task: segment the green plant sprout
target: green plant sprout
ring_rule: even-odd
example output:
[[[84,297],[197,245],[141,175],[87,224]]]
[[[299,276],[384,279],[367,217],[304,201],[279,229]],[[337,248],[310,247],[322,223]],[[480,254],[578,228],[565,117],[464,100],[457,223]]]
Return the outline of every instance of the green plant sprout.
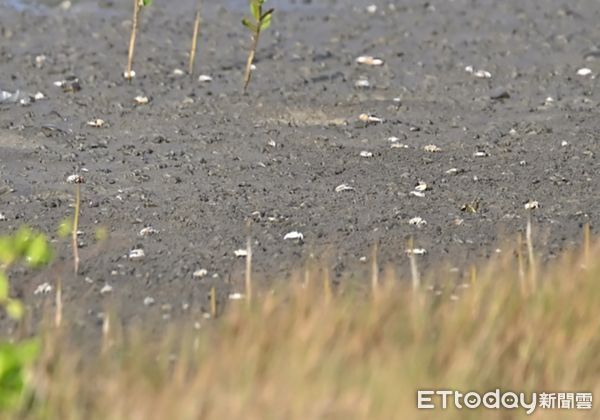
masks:
[[[266,0],[250,0],[250,9],[254,22],[252,22],[246,18],[242,19],[242,23],[251,33],[252,42],[247,61],[244,75],[243,88],[244,93],[245,93],[251,78],[252,66],[256,52],[261,31],[265,30],[271,25],[274,9],[270,9],[264,12],[263,11],[263,6]]]
[[[145,6],[149,6],[153,0],[133,0],[133,7],[132,28],[130,38],[129,48],[128,53],[128,61],[126,70],[123,76],[130,81],[135,76],[135,72],[132,69],[133,58],[135,46],[136,36],[138,27],[139,13],[140,9]]]

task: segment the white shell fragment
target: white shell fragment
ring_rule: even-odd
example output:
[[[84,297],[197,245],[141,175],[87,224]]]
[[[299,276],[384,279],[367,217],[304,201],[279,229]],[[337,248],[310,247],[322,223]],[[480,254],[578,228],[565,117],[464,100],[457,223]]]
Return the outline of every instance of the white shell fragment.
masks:
[[[132,71],[126,71],[123,73],[123,77],[127,79],[130,79],[135,78],[136,74],[134,70],[130,70]]]
[[[363,113],[359,115],[359,120],[366,123],[382,123],[383,121],[384,120],[380,118],[373,115],[365,114],[367,113]]]
[[[360,88],[369,88],[370,86],[370,82],[366,79],[360,79],[355,82],[355,87]]]
[[[427,224],[427,221],[423,219],[420,217],[413,217],[407,222],[411,225],[418,226],[416,227],[421,227]]]
[[[410,254],[415,255],[423,255],[427,253],[427,251],[423,248],[415,248],[411,249],[407,249],[405,252],[410,255]]]
[[[87,122],[87,125],[91,127],[100,128],[104,126],[105,125],[105,121],[102,119],[98,118],[98,119],[91,120]]]
[[[198,80],[199,82],[203,83],[207,83],[212,81],[213,79],[211,76],[202,74],[203,75],[199,75]]]
[[[173,70],[173,75],[176,76],[182,76],[186,73],[181,69],[177,68]]]
[[[150,99],[146,96],[138,95],[140,96],[136,96],[134,99],[137,104],[141,105],[149,103]]]
[[[297,231],[293,231],[284,235],[284,240],[295,240],[304,241],[304,237],[303,234]]]
[[[424,151],[432,153],[440,152],[441,150],[442,149],[433,144],[430,144],[423,147]]]
[[[354,190],[354,188],[346,184],[340,184],[335,188],[335,192],[339,192],[350,191]]]
[[[371,66],[380,66],[384,63],[382,59],[373,57],[374,56],[360,56],[356,59],[356,63]]]
[[[208,271],[207,270],[202,268],[195,271],[194,270],[193,277],[196,278],[202,278],[208,275]]]
[[[411,190],[409,194],[420,198],[426,197],[425,196],[424,192],[416,190],[413,190],[412,192]]]
[[[129,259],[134,260],[139,260],[144,258],[145,257],[145,253],[143,249],[134,249],[129,252]]]
[[[244,298],[244,296],[242,293],[236,292],[228,295],[228,298],[231,300],[240,300]]]
[[[42,92],[39,92],[35,93],[34,97],[33,97],[35,101],[37,101],[41,100],[45,98],[45,96]]]
[[[528,201],[524,206],[526,210],[530,210],[539,208],[539,202],[537,201]]]
[[[366,9],[369,14],[373,14],[376,13],[377,9],[377,5],[373,4],[372,4],[368,6],[367,7]]]
[[[79,184],[84,183],[84,180],[82,176],[78,174],[73,174],[69,176],[68,176],[66,180],[67,183],[74,184]]]
[[[237,257],[247,257],[247,250],[245,249],[239,249],[234,251],[234,255]]]
[[[111,286],[112,285],[106,284],[101,288],[100,293],[101,294],[103,295],[111,293],[113,291],[113,287]]]
[[[588,76],[592,74],[592,70],[588,68],[581,68],[577,70],[577,75],[582,76]]]
[[[424,182],[420,181],[415,187],[415,191],[420,191],[422,192],[427,190],[428,189],[428,185]]]
[[[368,151],[361,151],[360,153],[360,157],[366,158],[370,158],[373,157],[373,153]]]
[[[473,154],[473,157],[488,157],[489,155],[490,154],[484,151],[478,151]]]
[[[38,285],[34,291],[34,295],[47,294],[49,294],[53,289],[52,285],[51,285],[47,282],[41,283],[43,284]]]
[[[6,221],[7,219],[6,215],[0,212],[0,221]]]
[[[401,148],[405,149],[409,148],[409,146],[403,143],[395,143],[397,142],[390,144],[390,148]]]
[[[158,230],[155,229],[151,226],[147,226],[140,230],[139,235],[140,236],[149,236],[158,233]]]
[[[561,147],[565,147],[569,145],[570,144],[566,141],[564,139],[561,143]]]
[[[492,77],[491,73],[489,71],[483,70],[478,70],[474,72],[473,75],[478,78],[488,79]]]
[[[155,299],[149,296],[148,296],[144,298],[143,303],[146,306],[150,306],[154,304],[155,303]]]
[[[456,168],[452,168],[448,169],[445,173],[449,175],[453,175],[458,173],[458,169]]]

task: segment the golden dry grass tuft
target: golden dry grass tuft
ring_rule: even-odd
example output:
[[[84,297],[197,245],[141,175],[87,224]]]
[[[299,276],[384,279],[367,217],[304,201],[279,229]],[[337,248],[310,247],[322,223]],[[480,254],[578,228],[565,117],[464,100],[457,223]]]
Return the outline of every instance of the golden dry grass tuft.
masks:
[[[180,419],[415,419],[442,418],[457,419],[484,418],[499,419],[526,418],[525,410],[416,410],[416,390],[437,388],[484,392],[498,388],[520,392],[588,391],[600,396],[600,248],[586,244],[583,251],[574,251],[534,268],[535,280],[523,275],[523,258],[519,252],[505,252],[464,274],[464,281],[446,282],[447,271],[432,272],[422,278],[434,279],[439,286],[413,291],[410,282],[382,275],[375,296],[333,290],[325,297],[323,282],[326,270],[302,273],[303,282],[292,282],[283,290],[256,293],[251,305],[232,303],[221,317],[205,322],[199,329],[183,321],[158,341],[138,329],[120,333],[112,332],[110,347],[85,354],[68,340],[67,327],[45,331],[43,354],[32,375],[34,397],[13,417],[27,419]],[[543,411],[538,409],[533,418],[564,418],[578,414],[577,418],[598,418],[598,411],[587,412]]]

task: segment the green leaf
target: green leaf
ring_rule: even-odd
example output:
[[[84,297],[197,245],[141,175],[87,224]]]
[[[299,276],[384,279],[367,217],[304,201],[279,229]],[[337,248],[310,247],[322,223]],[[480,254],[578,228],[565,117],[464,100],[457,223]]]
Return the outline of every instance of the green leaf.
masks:
[[[252,0],[250,3],[250,7],[251,13],[257,23],[260,20],[262,4],[262,2],[257,0]]]
[[[33,236],[33,232],[26,226],[21,226],[17,232],[14,237],[14,241],[13,245],[16,252],[18,256],[25,256],[25,255]]]
[[[8,408],[13,408],[17,406],[23,396],[26,389],[26,371],[39,355],[40,347],[39,340],[33,339],[16,343],[0,342],[0,410]]]
[[[32,266],[36,267],[48,264],[52,258],[52,254],[51,249],[46,238],[44,234],[38,234],[31,242],[27,250],[26,255],[27,262]]]
[[[271,24],[272,20],[272,17],[273,9],[264,14],[261,20],[260,27],[261,31],[264,30],[268,29]]]
[[[249,21],[249,20],[245,18],[243,19],[242,20],[242,24],[250,30],[250,31],[255,32],[256,30],[256,26]]]
[[[17,259],[17,254],[15,249],[14,242],[13,238],[6,236],[2,236],[0,239],[0,264],[9,265],[13,263]]]
[[[0,271],[0,302],[1,302],[7,299],[9,295],[9,284],[8,279],[4,273]]]
[[[24,313],[24,307],[20,300],[12,299],[6,303],[5,308],[6,312],[8,316],[16,320],[21,319]]]
[[[143,6],[148,6],[152,4],[153,0],[142,0]]]

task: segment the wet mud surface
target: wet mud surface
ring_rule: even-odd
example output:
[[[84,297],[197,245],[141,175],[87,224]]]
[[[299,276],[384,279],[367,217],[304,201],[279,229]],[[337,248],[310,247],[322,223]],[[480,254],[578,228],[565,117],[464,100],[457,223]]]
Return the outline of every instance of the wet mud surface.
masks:
[[[353,282],[352,274],[366,270],[373,243],[379,243],[381,266],[392,263],[407,278],[405,249],[409,238],[428,253],[417,257],[421,268],[446,260],[461,270],[469,262],[495,254],[502,238],[515,238],[531,214],[537,246],[548,258],[580,241],[582,224],[598,225],[600,205],[598,182],[599,131],[597,77],[600,72],[600,9],[594,1],[406,1],[377,4],[374,14],[366,10],[370,2],[330,1],[270,2],[277,9],[272,28],[262,36],[249,93],[241,95],[241,79],[249,40],[239,20],[245,13],[244,1],[215,2],[204,7],[196,74],[211,75],[212,83],[174,74],[174,70],[186,68],[195,5],[191,1],[156,3],[142,12],[132,83],[124,81],[131,12],[129,2],[75,2],[66,11],[57,3],[43,4],[11,1],[0,3],[0,90],[20,93],[22,99],[41,91],[46,98],[27,104],[0,103],[0,214],[0,232],[7,233],[26,223],[54,237],[57,256],[50,270],[40,274],[17,268],[11,272],[16,291],[38,314],[53,296],[33,293],[40,284],[63,278],[65,306],[80,325],[98,325],[108,304],[127,322],[154,316],[167,319],[186,313],[199,318],[209,309],[208,291],[215,286],[222,303],[230,293],[243,291],[244,260],[233,253],[245,245],[250,219],[256,281],[283,281],[312,254],[331,265],[336,283]],[[56,237],[56,226],[73,213],[73,187],[64,180],[73,173],[83,174],[81,225],[81,274],[72,276],[69,241]],[[66,92],[54,82],[77,76],[81,90]],[[383,66],[360,65],[355,59],[366,54],[383,59]],[[108,229],[110,238],[98,246],[94,236],[99,226]],[[358,118],[365,112],[384,121],[367,124]],[[302,232],[304,242],[283,239],[292,231]],[[144,249],[144,259],[130,260],[132,249]],[[423,196],[413,193],[419,182],[428,184]],[[105,121],[104,127],[91,127],[86,123],[99,118]],[[141,229],[150,226],[158,232],[140,237]],[[136,104],[135,96],[148,96],[149,104]],[[539,201],[538,209],[525,210],[529,201]],[[342,183],[353,189],[335,192]],[[427,224],[415,225],[418,216]],[[434,144],[438,152],[424,150]]]

